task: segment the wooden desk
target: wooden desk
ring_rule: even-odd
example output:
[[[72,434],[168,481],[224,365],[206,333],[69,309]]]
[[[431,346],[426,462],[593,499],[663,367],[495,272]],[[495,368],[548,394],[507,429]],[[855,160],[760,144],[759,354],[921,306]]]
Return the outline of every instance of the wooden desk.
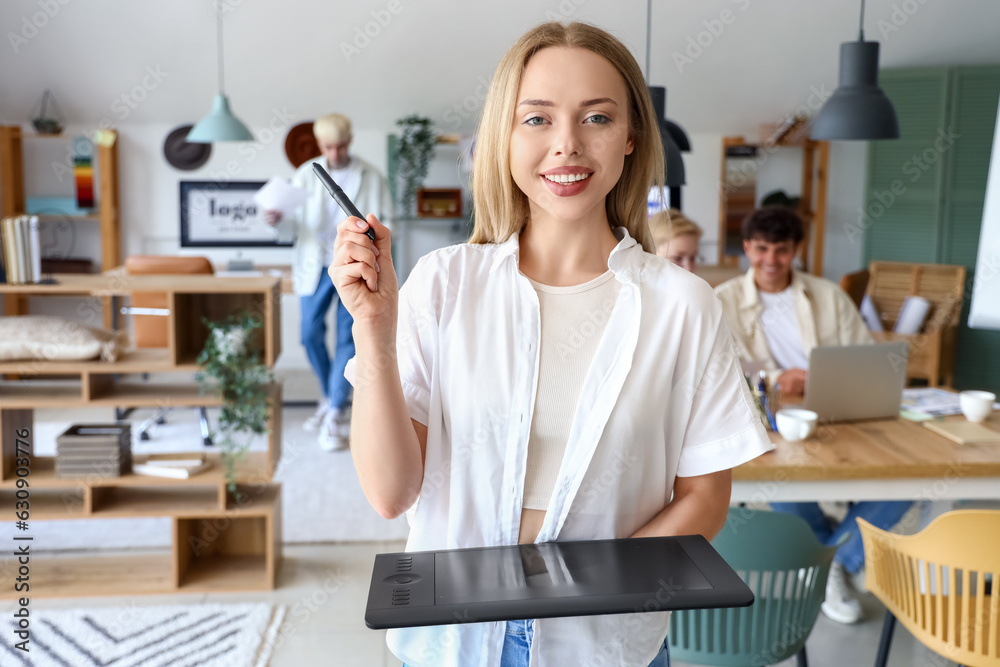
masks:
[[[930,431],[921,424],[900,419],[821,425],[815,437],[796,443],[788,443],[777,434],[771,434],[777,449],[734,469],[732,502],[806,501],[812,500],[922,500],[1000,499],[1000,444],[960,445]],[[987,423],[1000,431],[1000,412],[994,412]],[[957,415],[946,419],[963,420],[963,416]]]

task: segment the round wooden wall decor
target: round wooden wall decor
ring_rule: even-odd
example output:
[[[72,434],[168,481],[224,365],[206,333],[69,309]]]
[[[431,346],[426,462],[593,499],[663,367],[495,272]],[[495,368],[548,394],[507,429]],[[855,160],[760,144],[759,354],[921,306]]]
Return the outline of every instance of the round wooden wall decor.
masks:
[[[313,133],[313,121],[298,124],[291,128],[286,136],[285,145],[286,156],[296,169],[308,160],[319,156],[321,152]]]

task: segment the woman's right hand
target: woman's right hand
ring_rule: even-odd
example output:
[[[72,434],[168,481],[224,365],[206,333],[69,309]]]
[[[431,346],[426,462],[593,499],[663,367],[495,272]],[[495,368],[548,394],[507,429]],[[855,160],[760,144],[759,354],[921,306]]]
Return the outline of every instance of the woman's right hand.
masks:
[[[389,230],[379,222],[374,214],[369,214],[367,222],[353,216],[338,224],[333,259],[328,271],[340,298],[356,323],[394,323],[398,300],[398,284],[391,257],[391,236]],[[374,230],[377,240],[373,243],[364,232],[369,226]]]

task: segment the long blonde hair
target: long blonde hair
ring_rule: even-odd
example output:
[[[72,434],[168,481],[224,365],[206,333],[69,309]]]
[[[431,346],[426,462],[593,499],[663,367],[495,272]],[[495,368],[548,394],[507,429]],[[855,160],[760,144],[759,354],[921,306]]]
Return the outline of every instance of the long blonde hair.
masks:
[[[629,135],[634,141],[634,152],[625,156],[622,175],[606,197],[606,213],[611,227],[624,226],[646,251],[655,252],[647,220],[647,198],[652,185],[662,186],[664,177],[664,157],[655,114],[641,70],[628,49],[617,39],[605,31],[590,25],[576,22],[566,25],[556,22],[548,22],[535,27],[520,38],[503,57],[494,74],[487,96],[477,132],[472,180],[475,224],[470,243],[500,243],[521,230],[527,221],[529,210],[527,198],[512,179],[509,156],[511,131],[520,83],[528,61],[536,52],[549,47],[577,47],[589,50],[605,58],[622,75],[628,94]]]

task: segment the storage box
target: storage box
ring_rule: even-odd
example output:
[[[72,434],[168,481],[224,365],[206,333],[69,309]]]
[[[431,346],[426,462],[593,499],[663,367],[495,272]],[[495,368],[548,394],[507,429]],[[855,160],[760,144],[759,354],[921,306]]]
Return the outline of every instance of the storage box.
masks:
[[[417,191],[417,217],[446,218],[457,218],[462,216],[462,189],[432,189],[422,188]]]
[[[119,477],[124,473],[130,472],[132,467],[131,444],[131,428],[129,423],[115,423],[111,424],[74,424],[56,438],[57,448],[55,466],[56,478],[76,478],[98,475],[102,477]]]

